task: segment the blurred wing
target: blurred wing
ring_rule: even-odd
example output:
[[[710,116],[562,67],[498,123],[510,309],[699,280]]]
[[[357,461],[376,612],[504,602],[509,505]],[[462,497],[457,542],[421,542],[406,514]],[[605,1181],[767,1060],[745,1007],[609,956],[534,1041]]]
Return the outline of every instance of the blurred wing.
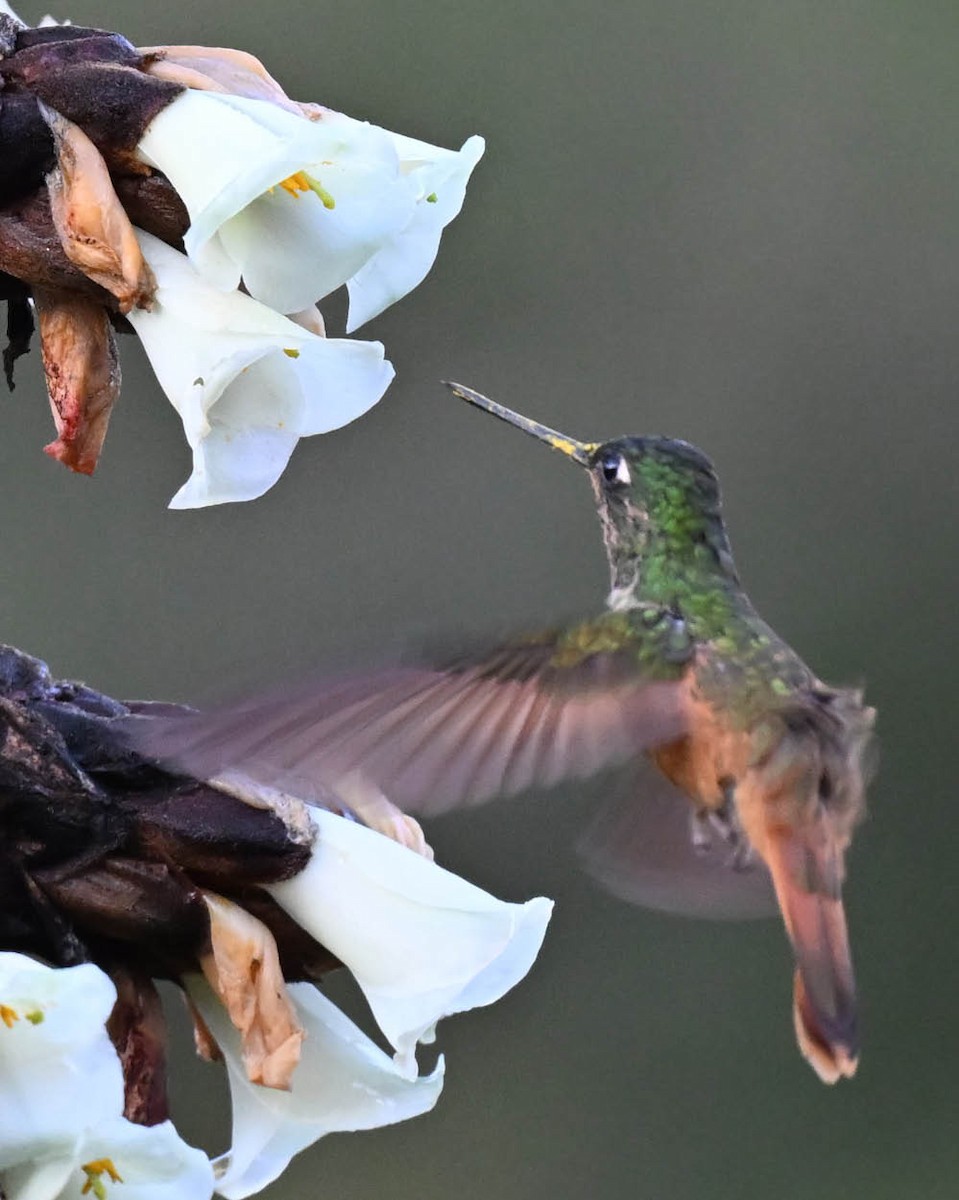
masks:
[[[398,667],[331,681],[316,681],[211,713],[132,722],[131,738],[138,749],[196,777],[207,779],[237,769],[260,782],[322,803],[322,792],[357,774],[408,811],[429,814],[590,774],[682,735],[685,725],[681,694],[677,682],[684,666],[677,661],[665,666],[652,652],[647,633],[630,614],[610,614],[598,621],[500,647],[490,654],[457,661],[442,668]]]
[[[623,784],[622,792],[610,801],[578,845],[586,871],[613,894],[627,902],[675,914],[718,919],[737,919],[772,916],[778,910],[769,872],[756,856],[744,864],[735,862],[732,848],[716,834],[706,848],[694,845],[692,834],[692,804],[645,758]]]

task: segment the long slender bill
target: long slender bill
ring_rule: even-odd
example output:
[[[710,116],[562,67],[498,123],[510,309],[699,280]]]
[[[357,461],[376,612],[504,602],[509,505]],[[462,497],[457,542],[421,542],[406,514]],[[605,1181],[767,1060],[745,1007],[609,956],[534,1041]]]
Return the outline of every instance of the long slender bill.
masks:
[[[591,466],[591,457],[598,447],[599,443],[583,443],[519,414],[463,385],[449,381],[444,381],[446,385],[455,395],[505,421],[544,442],[586,468]]]

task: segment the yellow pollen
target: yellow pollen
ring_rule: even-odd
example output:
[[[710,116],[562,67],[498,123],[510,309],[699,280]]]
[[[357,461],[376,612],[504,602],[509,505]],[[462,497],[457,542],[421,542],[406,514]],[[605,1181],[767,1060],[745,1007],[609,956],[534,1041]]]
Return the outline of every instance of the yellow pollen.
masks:
[[[293,196],[297,196],[301,192],[305,192],[310,190],[310,186],[305,172],[298,171],[285,179],[281,180],[279,184],[287,193]]]
[[[81,1194],[85,1195],[92,1191],[97,1200],[106,1200],[106,1187],[102,1176],[107,1175],[111,1182],[123,1182],[122,1178],[110,1158],[101,1158],[82,1165],[81,1169],[87,1175],[87,1179],[82,1188]]]
[[[316,194],[326,209],[331,210],[335,208],[335,199],[322,185],[319,181],[305,171],[296,172],[279,182],[278,186],[282,187],[289,195],[298,198],[300,193],[310,191]]]
[[[16,1010],[4,1004],[0,1004],[0,1019],[7,1028],[12,1028],[13,1024],[20,1019],[19,1014]]]
[[[35,1026],[43,1023],[44,1019],[44,1013],[40,1008],[24,1013],[26,1020]]]
[[[283,353],[290,358],[295,359],[300,356],[300,350],[293,348],[284,348]]]

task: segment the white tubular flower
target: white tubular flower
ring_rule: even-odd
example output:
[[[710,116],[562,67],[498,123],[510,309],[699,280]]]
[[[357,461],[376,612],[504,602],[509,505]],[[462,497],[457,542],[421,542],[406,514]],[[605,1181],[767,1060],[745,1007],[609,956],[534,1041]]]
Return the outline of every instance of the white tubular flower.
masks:
[[[128,316],[143,344],[157,378],[181,418],[193,455],[193,475],[171,500],[170,508],[188,508],[256,498],[269,489],[281,475],[299,438],[339,428],[363,414],[380,399],[395,374],[380,344],[319,337],[240,292],[223,293],[205,281],[186,257],[150,235],[137,230],[140,247],[157,280],[156,302],[151,310],[133,309]]]
[[[170,1121],[151,1127],[140,1126],[120,1118],[116,1119],[68,1144],[51,1145],[44,1157],[0,1173],[4,1197],[8,1200],[75,1200],[82,1195],[90,1194],[97,1200],[207,1200],[212,1195],[214,1184],[213,1169],[207,1155],[183,1142]]]
[[[396,149],[384,130],[331,111],[313,121],[265,101],[218,93],[187,90],[150,122],[138,146],[139,157],[166,174],[185,204],[192,223],[184,239],[186,252],[210,281],[226,292],[237,287],[241,277],[251,296],[282,313],[300,311],[346,282],[412,218],[415,200],[401,172]]]
[[[104,1026],[117,996],[110,978],[91,964],[55,970],[16,953],[0,953],[0,1178],[0,1191],[7,1200],[54,1200],[62,1196],[78,1197],[84,1185],[101,1200],[110,1184],[122,1178],[124,1200],[203,1200],[212,1193],[212,1169],[205,1155],[183,1143],[169,1123],[149,1128],[134,1125],[123,1118],[124,1088],[121,1064]]]
[[[118,1116],[123,1107],[123,1081],[120,1062],[104,1027],[116,999],[116,990],[107,976],[91,964],[56,970],[16,953],[1,953],[0,958],[0,1140],[0,1168],[17,1161],[38,1142],[65,1142],[77,1138],[79,1121],[92,1126]]]
[[[419,285],[428,273],[437,255],[442,231],[460,212],[471,173],[486,149],[484,139],[474,134],[457,153],[397,134],[389,134],[400,159],[401,169],[411,188],[415,203],[412,218],[348,281],[349,301],[348,333],[354,331]]]
[[[334,814],[315,809],[312,815],[318,832],[308,867],[292,879],[266,888],[296,921],[352,970],[381,1029],[396,1050],[398,1067],[410,1078],[416,1075],[415,1048],[418,1041],[429,1040],[439,1018],[495,1002],[527,974],[539,951],[552,910],[552,902],[540,897],[521,905],[503,902],[384,836]]]
[[[227,1065],[233,1112],[232,1150],[215,1163],[217,1174],[216,1191],[228,1200],[239,1200],[262,1189],[284,1171],[292,1157],[328,1133],[363,1130],[391,1124],[431,1111],[443,1087],[443,1059],[430,1076],[411,1080],[312,984],[289,984],[288,992],[306,1036],[289,1092],[251,1084],[243,1067],[241,1043],[227,1013],[207,984],[198,977],[187,981],[189,993],[221,1049]]]

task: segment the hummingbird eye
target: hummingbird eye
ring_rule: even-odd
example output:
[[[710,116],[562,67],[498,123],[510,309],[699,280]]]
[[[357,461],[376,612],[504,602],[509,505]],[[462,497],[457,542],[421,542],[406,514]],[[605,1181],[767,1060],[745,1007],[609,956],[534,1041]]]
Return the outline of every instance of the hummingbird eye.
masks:
[[[631,484],[631,475],[625,458],[622,454],[610,451],[603,455],[600,464],[603,476],[607,483],[618,483],[626,485]]]

